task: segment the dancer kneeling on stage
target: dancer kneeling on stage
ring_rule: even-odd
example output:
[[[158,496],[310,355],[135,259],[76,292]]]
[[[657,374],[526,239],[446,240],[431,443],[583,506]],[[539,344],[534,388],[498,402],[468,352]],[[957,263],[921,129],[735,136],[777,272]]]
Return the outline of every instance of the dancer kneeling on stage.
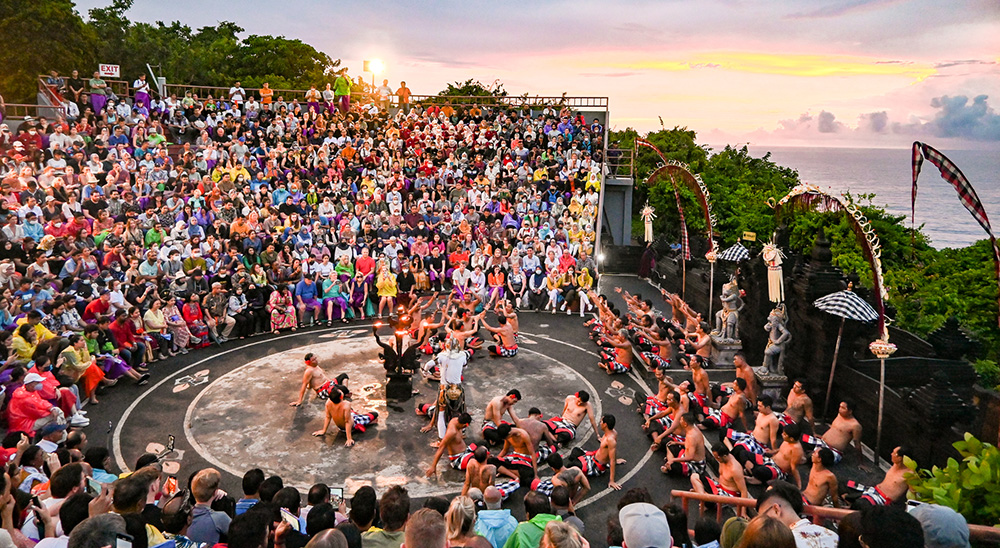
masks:
[[[485,446],[477,446],[473,452],[473,458],[468,460],[462,492],[463,497],[469,494],[470,489],[477,489],[484,493],[492,486],[500,492],[501,500],[505,500],[520,488],[520,480],[511,480],[496,484],[496,478],[497,467],[493,464],[488,463],[489,452]]]
[[[732,455],[729,449],[725,444],[719,443],[712,446],[712,455],[719,464],[719,479],[715,480],[706,474],[692,473],[690,478],[693,490],[698,493],[732,497],[752,498],[749,493],[741,464]],[[739,513],[742,517],[745,513],[745,508],[739,507]]]
[[[482,434],[487,443],[492,446],[498,445],[504,440],[497,433],[497,428],[503,424],[514,425],[520,424],[520,420],[514,412],[513,407],[517,402],[521,400],[521,393],[516,389],[510,389],[506,395],[493,398],[487,405],[484,411],[484,417],[482,430]],[[511,419],[511,423],[502,420],[505,414],[509,415]]]
[[[609,375],[614,374],[626,373],[631,370],[632,354],[632,346],[627,337],[626,331],[622,329],[618,333],[610,335],[606,342],[606,344],[614,348],[614,354],[602,349],[601,356],[600,367],[606,371]]]
[[[565,446],[576,437],[576,432],[585,417],[589,419],[595,433],[599,432],[599,428],[595,419],[592,405],[589,401],[590,397],[586,391],[582,390],[566,397],[561,416],[551,418],[544,421],[550,432],[557,439],[559,446]]]
[[[496,458],[490,458],[488,462],[496,466],[498,473],[523,482],[526,479],[523,474],[531,471],[531,480],[536,476],[537,468],[535,451],[528,433],[524,429],[506,424],[502,424],[496,428],[496,436],[504,442],[503,448]]]
[[[706,475],[707,469],[704,437],[701,430],[696,427],[697,423],[693,413],[689,412],[683,414],[676,423],[684,433],[684,446],[677,451],[678,445],[668,445],[665,463],[661,467],[661,471],[672,475],[689,476],[696,473],[702,476]]]
[[[494,339],[498,344],[490,346],[488,350],[491,356],[500,357],[512,357],[517,354],[518,350],[515,332],[512,325],[507,321],[507,317],[499,314],[498,319],[499,326],[495,328],[487,324],[484,319],[481,326],[489,331],[493,334]]]
[[[346,433],[347,440],[344,446],[351,447],[355,444],[352,434],[355,430],[362,433],[366,431],[367,427],[376,423],[379,414],[375,411],[363,413],[355,413],[351,407],[351,402],[345,401],[343,392],[339,389],[332,389],[329,394],[329,398],[325,406],[325,413],[323,429],[313,432],[312,436],[322,436],[326,434],[331,422]]]

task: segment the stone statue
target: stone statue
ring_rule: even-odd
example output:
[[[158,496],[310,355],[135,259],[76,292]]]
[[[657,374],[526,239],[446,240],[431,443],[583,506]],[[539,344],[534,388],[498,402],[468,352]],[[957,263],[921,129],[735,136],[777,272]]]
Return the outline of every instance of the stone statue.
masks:
[[[733,341],[739,339],[738,321],[739,313],[744,305],[735,277],[728,283],[724,284],[721,292],[720,299],[722,307],[716,314],[716,327],[712,334],[720,336],[721,340]]]
[[[764,352],[763,366],[760,373],[773,375],[778,374],[784,374],[780,370],[781,360],[786,344],[791,338],[791,334],[786,325],[785,309],[784,304],[779,304],[769,315],[764,330],[768,332],[768,342]]]

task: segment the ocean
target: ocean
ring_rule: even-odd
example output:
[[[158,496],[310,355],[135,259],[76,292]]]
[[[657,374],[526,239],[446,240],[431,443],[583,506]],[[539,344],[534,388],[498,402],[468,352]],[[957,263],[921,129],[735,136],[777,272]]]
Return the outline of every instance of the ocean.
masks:
[[[908,225],[911,205],[911,151],[906,149],[786,147],[770,147],[751,145],[748,150],[757,158],[769,152],[774,163],[797,170],[801,180],[838,193],[848,191],[853,194],[876,193],[875,204],[884,206],[893,214],[906,215]],[[963,247],[986,237],[985,232],[962,205],[954,188],[942,178],[936,167],[925,161],[919,178],[916,208],[916,222],[931,239],[931,243],[935,248]],[[956,163],[971,182],[983,204],[996,232],[1000,234],[1000,150],[953,150],[941,149],[943,153]]]

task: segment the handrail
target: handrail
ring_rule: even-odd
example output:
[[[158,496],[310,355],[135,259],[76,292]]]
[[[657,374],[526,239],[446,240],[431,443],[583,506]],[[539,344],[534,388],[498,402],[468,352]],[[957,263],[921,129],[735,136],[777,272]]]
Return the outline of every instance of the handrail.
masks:
[[[608,98],[604,96],[456,96],[434,95],[410,95],[410,103],[426,103],[442,105],[468,105],[491,106],[520,107],[533,107],[562,106],[578,108],[597,108],[606,110],[608,106]]]
[[[721,521],[723,505],[742,507],[755,508],[757,503],[756,499],[705,494],[682,490],[671,490],[671,496],[682,500],[682,509],[687,515],[690,500],[695,500],[699,502],[699,516],[704,516],[706,503],[713,503],[717,505],[716,516],[717,521]],[[821,524],[825,520],[839,521],[855,511],[851,510],[809,505],[803,506],[803,513],[812,517],[812,523]],[[970,540],[994,544],[1000,544],[1000,527],[991,527],[982,525],[968,524]]]
[[[23,118],[28,116],[37,117],[46,116],[38,114],[39,110],[49,109],[57,112],[65,117],[65,108],[61,106],[54,106],[39,104],[6,103],[4,111],[4,121],[13,118]]]
[[[63,105],[64,99],[62,96],[53,86],[46,83],[42,76],[39,76],[38,83],[39,90],[43,92],[47,96],[49,101],[54,105]]]
[[[466,105],[524,107],[567,106],[573,108],[585,108],[608,109],[608,96],[530,96],[526,95],[516,96],[453,96],[417,94],[410,94],[410,103],[415,104],[428,102],[440,105]],[[168,83],[165,87],[168,96],[175,92],[180,98],[187,90],[196,93],[201,99],[205,95],[211,94],[216,97],[228,97],[229,87],[219,86]],[[117,96],[133,98],[131,83],[125,80],[103,79]],[[272,88],[274,100],[281,96],[287,101],[294,99],[304,99],[307,89],[284,89]],[[371,91],[353,91],[351,97],[366,98],[372,97]],[[259,96],[259,88],[244,88],[247,93]],[[393,106],[398,107],[398,96],[392,96]],[[43,81],[46,75],[39,75],[39,79]]]

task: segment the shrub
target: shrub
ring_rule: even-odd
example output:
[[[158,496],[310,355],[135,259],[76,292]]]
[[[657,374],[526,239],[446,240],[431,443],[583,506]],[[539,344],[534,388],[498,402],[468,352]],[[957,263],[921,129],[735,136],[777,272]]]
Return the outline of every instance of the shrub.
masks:
[[[973,365],[979,377],[979,384],[985,388],[1000,389],[1000,367],[995,360],[984,359],[974,361]]]
[[[906,457],[905,465],[914,471],[906,477],[914,499],[924,502],[930,502],[950,507],[963,515],[969,523],[992,526],[1000,523],[1000,450],[995,446],[981,442],[969,433],[965,433],[964,440],[952,444],[962,457],[961,462],[951,457],[944,468],[934,467],[930,470],[925,469],[917,470],[915,462]]]

